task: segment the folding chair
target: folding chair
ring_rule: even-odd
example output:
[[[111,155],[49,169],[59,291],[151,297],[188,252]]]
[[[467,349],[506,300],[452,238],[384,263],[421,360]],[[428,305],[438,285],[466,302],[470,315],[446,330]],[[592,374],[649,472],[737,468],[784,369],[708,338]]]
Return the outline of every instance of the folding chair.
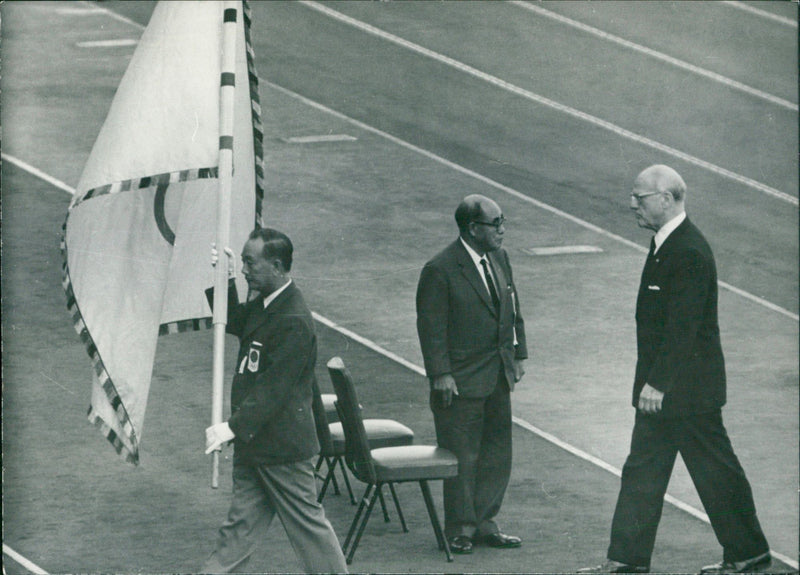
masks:
[[[328,362],[327,366],[337,397],[337,405],[345,436],[346,448],[345,458],[348,466],[356,478],[368,485],[350,527],[343,547],[347,563],[351,563],[375,503],[384,485],[388,485],[393,496],[404,533],[408,530],[397,500],[394,483],[418,481],[439,548],[444,549],[448,562],[453,560],[449,546],[439,522],[428,482],[454,477],[458,474],[458,462],[456,456],[448,450],[433,446],[414,445],[378,448],[372,449],[369,443],[353,380],[340,357],[334,357]]]
[[[312,406],[317,426],[317,434],[320,445],[320,454],[315,470],[318,474],[324,462],[327,466],[327,473],[322,478],[323,482],[318,495],[318,502],[322,503],[329,484],[333,485],[335,493],[340,493],[334,471],[339,465],[352,505],[356,502],[344,463],[345,449],[345,439],[342,425],[338,420],[338,415],[335,404],[336,394],[319,394],[316,390]],[[390,419],[366,419],[364,421],[370,446],[374,448],[407,445],[412,445],[414,438],[414,432],[405,425]],[[385,521],[390,521],[383,498],[381,502]]]

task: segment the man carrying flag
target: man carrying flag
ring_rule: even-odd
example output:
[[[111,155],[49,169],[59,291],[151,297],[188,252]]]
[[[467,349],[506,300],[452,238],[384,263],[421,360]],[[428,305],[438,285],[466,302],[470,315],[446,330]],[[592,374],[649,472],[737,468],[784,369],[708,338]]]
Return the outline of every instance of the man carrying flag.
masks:
[[[263,154],[258,81],[249,33],[249,11],[243,2],[160,2],[155,8],[117,90],[110,109],[81,176],[64,224],[63,253],[63,282],[74,324],[93,362],[93,388],[88,416],[124,459],[138,465],[150,383],[159,335],[213,327],[204,292],[213,279],[212,270],[197,263],[205,260],[219,222],[231,227],[230,238],[215,240],[221,245],[242,245],[252,227],[260,222],[263,196]],[[228,195],[220,192],[227,181]]]
[[[243,568],[255,547],[254,532],[258,527],[268,528],[277,513],[297,555],[307,573],[347,573],[347,568],[340,544],[317,498],[314,461],[319,449],[312,407],[313,394],[319,394],[315,376],[317,343],[312,316],[300,292],[289,276],[293,254],[293,244],[285,234],[271,228],[255,228],[242,250],[242,273],[248,284],[247,302],[240,305],[233,280],[228,291],[227,331],[240,339],[240,345],[231,392],[231,415],[228,421],[210,426],[206,431],[206,454],[219,450],[223,443],[234,440],[233,499],[225,522],[220,529],[215,549],[201,570],[205,573],[226,573]],[[229,276],[234,277],[233,253],[226,249],[229,260]],[[210,302],[214,300],[211,288],[207,293]],[[217,255],[214,250],[211,261],[216,265]]]

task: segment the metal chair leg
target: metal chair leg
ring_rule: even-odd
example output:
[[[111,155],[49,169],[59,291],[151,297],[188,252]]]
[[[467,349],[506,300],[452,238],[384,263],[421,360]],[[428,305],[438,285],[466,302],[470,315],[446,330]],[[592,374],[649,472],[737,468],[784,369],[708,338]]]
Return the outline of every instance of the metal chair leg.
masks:
[[[368,484],[360,502],[355,515],[349,529],[344,543],[342,547],[343,553],[347,553],[349,545],[361,515],[370,499],[370,495],[374,487],[374,484]]]
[[[419,482],[426,505],[437,540],[441,548],[443,545],[448,562],[452,562],[453,559],[449,545],[440,525],[436,511],[431,494],[430,488],[426,480],[422,480]]]
[[[334,487],[334,493],[338,495],[339,491],[335,476],[335,469],[337,458],[331,463],[330,459],[326,457],[325,460],[328,467],[328,471],[324,478],[317,500],[318,503],[321,503],[326,493],[329,484],[332,483]],[[352,498],[352,491],[351,493],[351,500]]]
[[[352,560],[358,544],[362,536],[371,513],[378,496],[381,492],[382,485],[378,484],[376,489],[373,493],[366,510],[352,545],[346,558],[346,562],[348,565],[352,563]]]
[[[342,474],[350,499],[352,505],[356,505],[356,501],[353,492],[348,476],[346,466],[343,458],[339,458],[339,462]]]
[[[380,484],[378,488],[378,493],[385,522],[388,523],[390,522],[390,519],[382,490],[382,484]]]
[[[402,526],[403,532],[408,533],[409,531],[406,524],[399,502],[395,488],[395,484],[390,482],[389,485],[390,491],[393,498],[396,509]]]
[[[333,486],[335,496],[340,494],[340,490],[335,475],[335,470],[337,461],[342,459],[339,457],[334,457],[332,461],[328,458],[326,458],[326,462],[328,466],[329,470],[329,474],[331,478],[331,483]]]

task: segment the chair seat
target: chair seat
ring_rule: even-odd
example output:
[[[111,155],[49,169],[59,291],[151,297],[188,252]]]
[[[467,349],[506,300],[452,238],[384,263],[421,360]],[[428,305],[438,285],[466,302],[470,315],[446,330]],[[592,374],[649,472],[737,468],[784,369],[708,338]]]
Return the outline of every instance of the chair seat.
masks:
[[[383,482],[417,481],[428,479],[441,479],[458,475],[458,461],[455,455],[448,450],[434,446],[416,445],[403,446],[372,449],[371,453],[378,481]]]
[[[398,446],[408,446],[412,444],[414,439],[414,432],[408,427],[394,420],[388,419],[365,419],[364,424],[370,448],[374,449]],[[334,422],[329,425],[331,437],[335,454],[344,456],[345,450],[345,436],[341,422]]]

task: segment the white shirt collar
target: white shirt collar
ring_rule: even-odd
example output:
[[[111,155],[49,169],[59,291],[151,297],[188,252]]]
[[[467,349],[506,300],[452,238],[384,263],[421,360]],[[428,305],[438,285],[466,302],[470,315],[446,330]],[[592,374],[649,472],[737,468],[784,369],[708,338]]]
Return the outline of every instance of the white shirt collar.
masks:
[[[471,258],[476,266],[480,268],[481,265],[480,262],[483,258],[467,243],[465,242],[463,238],[459,237],[462,244],[466,249]],[[487,262],[488,260],[487,255],[482,257],[487,257]]]
[[[283,291],[291,285],[292,281],[291,278],[287,283],[273,292],[269,295],[264,298],[263,304],[265,310],[269,304],[273,302]]]
[[[485,258],[487,262],[487,267],[490,271],[489,272],[492,276],[493,282],[496,288],[497,284],[496,274],[494,273],[492,265],[487,254],[482,257],[460,237],[460,240],[462,244],[466,249],[475,266],[478,271],[478,274],[488,293],[490,293],[489,287],[487,282],[481,262]]]
[[[654,236],[655,246],[655,252],[657,252],[669,236],[686,218],[686,212],[682,212],[663,225]]]

